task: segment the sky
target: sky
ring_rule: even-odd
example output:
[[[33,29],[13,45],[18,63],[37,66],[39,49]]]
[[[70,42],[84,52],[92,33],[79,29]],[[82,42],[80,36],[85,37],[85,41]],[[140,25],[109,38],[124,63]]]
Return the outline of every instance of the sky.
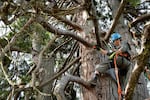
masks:
[[[7,29],[6,26],[1,20],[0,22],[0,37],[4,36],[6,33],[10,31],[9,26]]]

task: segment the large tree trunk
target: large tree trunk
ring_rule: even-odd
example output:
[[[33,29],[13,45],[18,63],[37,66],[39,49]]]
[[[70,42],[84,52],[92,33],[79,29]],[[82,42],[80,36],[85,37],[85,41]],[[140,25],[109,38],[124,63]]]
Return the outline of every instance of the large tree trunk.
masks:
[[[82,99],[85,100],[116,100],[118,98],[117,89],[117,85],[111,77],[107,75],[104,75],[99,77],[96,87],[93,88],[89,90],[84,88],[83,86],[82,91]],[[81,57],[81,76],[85,81],[89,81],[92,77],[95,69],[95,65],[98,64],[99,64],[107,59],[108,59],[106,55],[100,54],[100,52],[96,50],[89,48],[84,47],[86,46],[81,45],[80,53]],[[88,14],[84,12],[82,12],[78,15],[78,19],[81,24],[82,25],[87,24],[85,25],[85,34],[83,31],[80,33],[84,39],[85,38],[88,41],[92,43],[96,43],[94,34],[92,33],[93,31],[92,29],[93,25],[91,21],[85,23],[85,14]],[[87,35],[86,33],[91,33]],[[84,17],[82,16],[83,14],[84,16]]]
[[[42,71],[40,78],[41,76],[42,81],[40,82],[42,83],[48,80],[49,79],[50,79],[54,72],[54,66],[55,64],[54,57],[50,58],[44,58],[42,63],[43,73]],[[53,89],[52,87],[52,83],[54,82],[52,82],[47,85],[42,87],[42,89],[41,89],[43,93],[51,94]],[[51,100],[52,98],[52,96],[48,95],[46,96],[42,96],[41,94],[41,98],[43,99],[39,99],[38,97],[38,100]]]
[[[86,90],[88,89],[82,88],[82,90],[83,100],[117,100],[118,96],[117,91],[117,85],[113,79],[108,75],[104,75],[100,76],[97,82],[97,83],[96,87],[92,88],[91,90]],[[100,54],[100,52],[96,50],[94,50],[90,48],[86,48],[82,46],[80,54],[81,54],[81,76],[84,80],[89,81],[92,77],[95,69],[95,65],[98,64],[99,64],[107,59],[107,56],[102,54]],[[87,41],[91,41],[95,39],[87,36],[86,35],[86,39],[91,39]]]

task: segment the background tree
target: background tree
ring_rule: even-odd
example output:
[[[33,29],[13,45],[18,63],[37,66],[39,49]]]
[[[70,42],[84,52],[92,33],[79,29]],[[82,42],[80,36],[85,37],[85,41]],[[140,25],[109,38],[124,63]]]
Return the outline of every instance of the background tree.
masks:
[[[90,100],[111,100],[118,98],[116,83],[107,75],[99,78],[99,81],[95,88],[91,87],[87,82],[91,77],[94,71],[95,65],[100,63],[107,58],[105,55],[100,54],[97,50],[93,50],[92,47],[97,44],[102,47],[106,48],[104,41],[108,42],[109,37],[113,31],[120,32],[124,39],[126,39],[130,44],[134,52],[136,49],[134,43],[138,43],[139,39],[141,42],[141,34],[147,34],[149,32],[143,33],[143,26],[148,19],[149,21],[149,2],[147,1],[141,2],[133,0],[128,1],[122,0],[123,1],[115,0],[100,0],[102,1],[94,0],[30,0],[0,0],[0,20],[5,27],[3,28],[9,30],[0,38],[0,46],[1,50],[0,55],[1,76],[0,99],[10,99],[14,98],[15,100],[20,99],[30,100],[28,99],[44,100],[55,99],[60,100],[71,99],[73,100],[78,90],[75,86],[78,87],[76,83],[80,84],[82,95],[79,99]],[[134,78],[134,84],[131,86],[132,81],[129,82],[129,87],[127,90],[127,94],[129,94],[125,99],[142,100],[148,97],[148,93],[146,88],[146,84],[142,72],[149,56],[149,55],[146,51],[147,57],[142,57],[145,60],[144,64],[140,65],[142,63],[137,63],[141,69],[137,74],[137,77],[133,77],[131,73],[131,79]],[[140,43],[135,45],[140,48]],[[134,62],[139,61],[136,57]],[[54,91],[56,98],[52,95]],[[138,55],[136,52],[132,55]],[[106,33],[105,37],[102,33]],[[146,37],[146,41],[150,41]],[[147,50],[150,48],[146,46]]]

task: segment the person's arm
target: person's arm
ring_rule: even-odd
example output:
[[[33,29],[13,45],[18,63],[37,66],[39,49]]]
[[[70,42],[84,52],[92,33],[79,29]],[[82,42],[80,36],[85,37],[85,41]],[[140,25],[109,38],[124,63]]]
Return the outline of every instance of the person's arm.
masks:
[[[110,59],[112,59],[116,53],[116,51],[108,50],[101,49],[101,52],[104,54],[108,55]]]
[[[101,48],[100,50],[102,54],[107,54],[108,52],[108,51]]]
[[[114,52],[111,50],[106,50],[97,46],[94,46],[93,48],[98,50],[99,51],[103,54],[108,55],[110,55]]]
[[[97,45],[94,45],[93,48],[98,50],[99,51],[103,54],[107,54],[108,52],[108,51],[102,48]]]

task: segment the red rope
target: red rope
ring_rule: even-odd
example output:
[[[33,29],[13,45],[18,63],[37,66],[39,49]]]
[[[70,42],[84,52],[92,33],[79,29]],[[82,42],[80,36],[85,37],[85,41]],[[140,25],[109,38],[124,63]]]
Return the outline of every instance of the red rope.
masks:
[[[120,83],[118,73],[118,69],[116,61],[118,56],[118,54],[116,54],[114,58],[115,71],[117,81],[118,89],[118,100],[121,100],[121,96],[122,92]]]

